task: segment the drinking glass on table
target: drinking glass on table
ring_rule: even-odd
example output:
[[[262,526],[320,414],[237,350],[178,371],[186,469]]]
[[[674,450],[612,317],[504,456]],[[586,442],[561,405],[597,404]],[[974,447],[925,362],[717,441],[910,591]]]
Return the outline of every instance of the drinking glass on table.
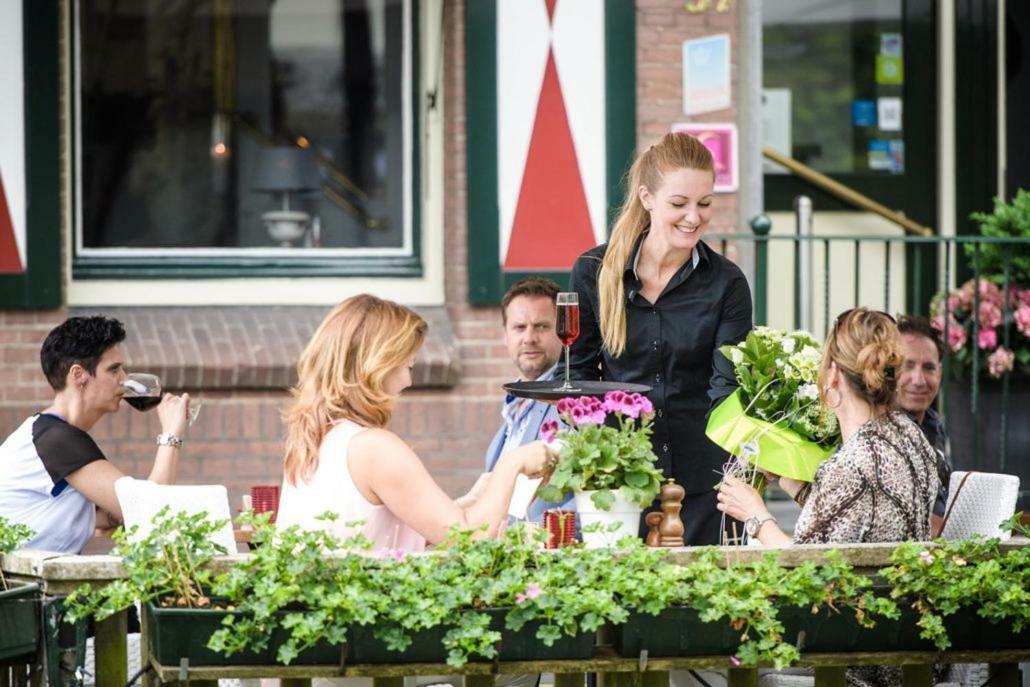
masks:
[[[149,373],[129,373],[123,383],[125,391],[123,397],[125,401],[137,410],[144,411],[150,410],[160,404],[162,397],[162,388],[160,380],[157,376]],[[188,426],[192,426],[198,416],[202,403],[202,399],[190,399],[188,410]]]
[[[575,392],[580,390],[571,384],[569,362],[570,346],[579,337],[580,329],[578,292],[558,292],[556,299],[556,335],[563,344],[565,360],[565,377],[563,385],[554,390],[564,392]]]

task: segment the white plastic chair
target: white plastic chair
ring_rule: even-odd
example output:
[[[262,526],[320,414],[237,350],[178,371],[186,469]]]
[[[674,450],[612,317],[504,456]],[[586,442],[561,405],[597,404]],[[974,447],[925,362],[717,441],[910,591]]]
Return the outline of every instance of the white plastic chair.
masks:
[[[212,537],[213,542],[224,547],[227,553],[236,553],[237,549],[232,526],[227,489],[222,485],[164,485],[146,480],[139,480],[123,476],[115,484],[115,489],[122,511],[123,520],[126,527],[139,526],[137,537],[144,537],[152,528],[152,520],[161,509],[168,505],[171,512],[184,512],[192,515],[206,511],[209,520],[216,521],[221,520],[226,523]]]
[[[1015,511],[1020,481],[1017,476],[1008,474],[957,471],[952,473],[949,484],[949,498],[945,510],[946,522],[940,536],[945,539],[960,539],[979,534],[988,537],[997,537],[1003,541],[1011,538],[1011,531],[1003,531],[998,527],[1002,521],[1012,516]]]

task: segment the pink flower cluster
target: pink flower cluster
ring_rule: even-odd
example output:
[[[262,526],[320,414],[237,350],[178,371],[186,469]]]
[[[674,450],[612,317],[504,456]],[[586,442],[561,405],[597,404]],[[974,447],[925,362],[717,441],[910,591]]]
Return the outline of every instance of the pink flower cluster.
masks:
[[[962,352],[969,342],[974,322],[977,326],[976,347],[988,353],[987,368],[992,377],[999,377],[1014,367],[1015,353],[1000,344],[1003,334],[1007,311],[1010,317],[1009,322],[1015,324],[1016,335],[1030,340],[1030,289],[1010,285],[1007,308],[1003,289],[993,282],[982,278],[978,281],[971,279],[952,292],[938,306],[936,316],[932,318],[932,325],[947,336],[946,346],[954,353]],[[979,301],[974,315],[974,300]]]
[[[563,417],[568,419],[571,425],[575,426],[603,424],[608,413],[617,413],[633,419],[653,413],[653,405],[647,398],[638,393],[628,393],[621,391],[609,391],[603,401],[588,396],[561,399],[557,405],[558,412]],[[550,421],[541,426],[541,434],[546,442],[550,442],[549,436],[553,437],[557,430],[557,424]]]

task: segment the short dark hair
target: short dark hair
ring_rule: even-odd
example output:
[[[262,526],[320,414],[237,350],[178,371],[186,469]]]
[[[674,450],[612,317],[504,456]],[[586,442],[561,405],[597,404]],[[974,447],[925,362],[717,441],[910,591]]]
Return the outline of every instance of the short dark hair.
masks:
[[[515,282],[507,291],[501,300],[502,316],[502,323],[506,325],[507,316],[506,311],[511,301],[520,296],[541,297],[547,297],[554,303],[561,287],[553,280],[542,277],[526,277]]]
[[[911,334],[925,337],[935,344],[940,360],[944,358],[944,345],[940,335],[937,329],[933,327],[929,319],[923,316],[913,315],[899,315],[897,322],[898,331],[902,334]]]
[[[56,392],[64,389],[68,372],[75,363],[79,364],[91,374],[95,374],[97,365],[104,352],[125,339],[126,335],[123,325],[118,320],[102,316],[71,317],[50,331],[43,343],[40,353],[41,366],[48,383]]]

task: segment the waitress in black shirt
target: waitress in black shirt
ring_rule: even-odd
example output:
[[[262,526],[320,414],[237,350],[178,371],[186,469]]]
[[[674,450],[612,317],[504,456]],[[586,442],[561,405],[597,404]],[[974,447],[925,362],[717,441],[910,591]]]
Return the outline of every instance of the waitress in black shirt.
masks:
[[[708,149],[691,135],[671,133],[637,157],[630,171],[627,194],[607,244],[591,249],[578,258],[572,270],[570,288],[580,294],[581,335],[571,347],[571,378],[614,380],[653,386],[649,397],[656,408],[653,441],[661,470],[687,490],[682,513],[687,545],[721,544],[720,513],[716,509],[716,490],[727,455],[704,435],[709,409],[733,391],[736,385],[732,364],[719,352],[719,346],[741,342],[752,327],[751,293],[741,269],[700,241],[711,219],[714,196],[714,161]]]

